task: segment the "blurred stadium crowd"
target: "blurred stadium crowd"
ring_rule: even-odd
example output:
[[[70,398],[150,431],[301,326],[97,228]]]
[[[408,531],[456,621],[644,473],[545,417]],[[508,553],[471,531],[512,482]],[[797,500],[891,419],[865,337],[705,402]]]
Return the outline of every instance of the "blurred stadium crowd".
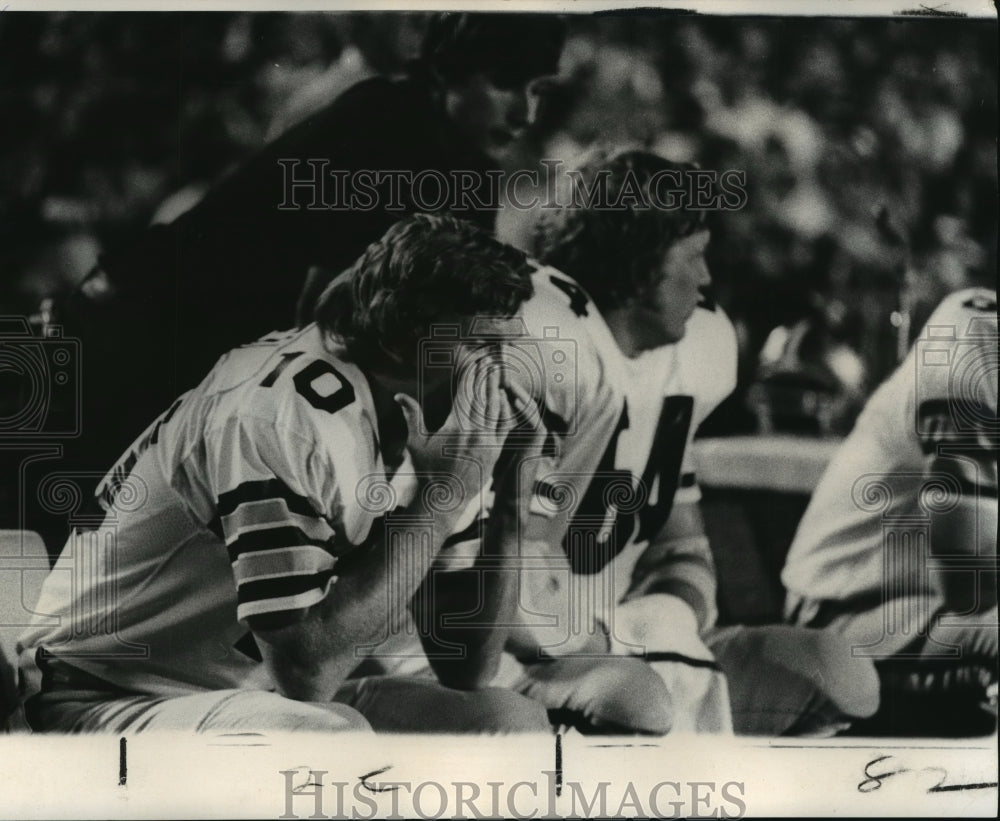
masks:
[[[542,158],[571,158],[593,140],[642,143],[673,159],[746,172],[747,206],[718,222],[709,254],[718,299],[737,325],[741,352],[740,386],[702,433],[749,432],[776,426],[754,381],[786,367],[838,400],[816,433],[844,433],[867,394],[896,364],[897,336],[889,317],[899,307],[900,277],[907,266],[930,291],[954,290],[970,281],[995,282],[997,233],[997,26],[983,21],[702,17],[647,13],[572,17],[559,79],[548,89],[536,130],[507,157],[511,168],[534,168]],[[154,221],[168,221],[196,201],[207,186],[259,146],[314,111],[362,76],[399,70],[417,50],[424,18],[418,14],[326,13],[228,13],[92,14],[7,12],[0,19],[0,92],[6,125],[0,132],[0,314],[32,314],[45,296],[76,283],[94,264],[98,252]],[[524,246],[531,216],[507,208],[497,222],[500,237]],[[876,229],[875,210],[881,205],[892,215],[904,242],[894,242]]]
[[[100,620],[149,637],[175,681],[189,682],[214,629],[228,651],[197,687],[254,691],[247,660],[266,665],[283,697],[327,708],[356,664],[364,613],[388,614],[376,585],[395,572],[355,483],[361,526],[337,508],[351,477],[398,473],[408,454],[420,483],[503,441],[535,399],[543,410],[531,456],[554,456],[560,471],[528,485],[506,464],[479,462],[493,481],[495,511],[444,519],[436,545],[542,546],[559,560],[537,586],[540,600],[558,599],[556,577],[569,559],[569,599],[620,572],[631,584],[608,602],[659,662],[704,671],[684,685],[637,662],[630,667],[655,686],[619,682],[601,691],[653,709],[639,721],[593,711],[589,700],[534,684],[568,677],[586,692],[590,673],[545,656],[498,615],[475,651],[524,663],[515,685],[547,730],[554,710],[575,709],[593,726],[663,734],[674,694],[698,693],[703,707],[675,707],[694,726],[741,733],[835,734],[868,717],[875,733],[926,732],[910,715],[935,714],[934,699],[972,711],[966,725],[945,708],[935,733],[994,730],[996,637],[953,590],[959,572],[896,595],[929,544],[956,549],[932,570],[976,570],[975,601],[995,596],[995,559],[980,557],[979,535],[996,533],[995,350],[978,329],[995,309],[995,289],[997,204],[996,22],[956,19],[721,18],[648,11],[570,16],[565,49],[561,22],[536,16],[325,13],[0,14],[3,108],[13,126],[0,131],[0,422],[16,439],[0,445],[5,464],[19,463],[17,487],[0,483],[0,520],[60,545],[59,527],[73,528],[55,570],[85,566],[74,539],[90,536],[93,471],[226,349],[292,323],[290,298],[306,272],[307,328],[241,348],[137,438],[97,489],[120,556],[71,590],[50,573],[36,612],[62,614],[125,579],[121,602],[108,598]],[[400,222],[390,201],[329,220],[326,208],[288,206],[289,163],[322,164],[328,153],[343,173],[486,169],[496,160],[509,174],[495,235],[553,267],[528,273],[520,253],[460,222],[422,215]],[[533,347],[539,336],[594,346],[578,360],[606,394],[555,373],[539,393],[518,383],[502,341],[474,364],[487,386],[469,403],[513,424],[492,444],[442,419],[459,419],[460,369],[421,358],[431,311],[463,321],[510,314],[548,293],[567,315],[518,313]],[[554,160],[573,166],[600,143],[617,172],[737,175],[741,197],[710,208],[685,204],[653,226],[610,225],[615,207],[573,210],[580,223],[517,204],[542,194]],[[44,626],[18,640],[27,722],[36,730],[111,726],[97,712],[60,722],[60,687],[101,690],[103,706],[152,698],[149,671],[121,664],[111,677],[47,657],[65,638]],[[932,622],[930,603],[959,621],[961,662],[922,679],[941,642],[920,633],[850,674],[841,637],[873,649],[890,607],[920,603],[919,627]],[[577,477],[587,530],[544,514],[545,534],[523,530],[519,500],[557,493],[550,476]],[[881,522],[853,495],[860,481],[878,475],[909,480]],[[416,593],[433,575],[428,564],[396,592],[416,620],[449,607],[448,595]],[[940,302],[930,325],[969,327],[928,349],[910,340]],[[926,472],[953,480],[954,504],[925,508]],[[498,672],[483,665],[474,680],[433,669],[445,690],[482,689]],[[687,445],[713,447],[717,482],[704,472],[702,498]],[[618,656],[612,620],[592,619],[599,655]],[[34,370],[8,367],[30,327],[18,317],[32,317]],[[608,494],[621,475],[644,490],[636,510]],[[904,540],[882,529],[918,507],[926,513]],[[43,433],[68,442],[18,461],[18,452]],[[102,655],[121,638],[112,631],[73,649]],[[435,443],[458,431],[473,448],[449,455]],[[236,629],[269,648],[254,655],[228,639]],[[174,556],[177,544],[212,565],[208,575]],[[319,297],[371,236],[391,229]],[[866,409],[820,482],[815,480],[864,405]],[[287,364],[307,352],[313,360],[275,387]],[[130,509],[128,477],[153,490]],[[362,556],[339,564],[334,534]],[[358,424],[327,418],[357,403]],[[406,83],[360,80],[410,70]],[[456,205],[490,224],[493,208]],[[169,696],[186,720],[204,711]],[[303,673],[294,659],[313,653],[322,661]],[[544,450],[577,431],[576,448]],[[512,603],[507,587],[482,602]],[[328,598],[332,578],[350,592]],[[351,379],[330,363],[357,365]],[[60,475],[84,495],[61,492]],[[423,414],[443,414],[424,433]],[[918,659],[901,672],[895,657]]]

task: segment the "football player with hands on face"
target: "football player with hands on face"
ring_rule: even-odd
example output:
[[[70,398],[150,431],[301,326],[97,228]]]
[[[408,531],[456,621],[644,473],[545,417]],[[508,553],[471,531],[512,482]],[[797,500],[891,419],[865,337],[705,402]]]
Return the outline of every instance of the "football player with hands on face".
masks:
[[[526,518],[531,487],[526,472],[541,451],[545,430],[538,407],[522,385],[506,376],[502,342],[469,352],[470,363],[459,376],[456,392],[466,391],[476,397],[475,419],[460,421],[460,413],[449,397],[445,399],[451,407],[447,421],[434,433],[428,433],[421,405],[405,393],[398,396],[410,433],[408,449],[417,472],[442,472],[452,468],[471,474],[461,482],[466,487],[482,486],[481,478],[489,474],[493,505],[483,530],[480,546],[471,565],[452,555],[453,539],[439,555],[409,605],[415,623],[424,626],[418,633],[431,668],[442,683],[462,690],[487,686],[496,674],[507,639],[506,625],[511,624],[516,610],[517,574],[520,540]],[[475,460],[444,457],[441,453],[484,452],[485,459]],[[388,728],[401,729],[399,718],[386,719]],[[456,614],[476,614],[474,619],[459,620]]]
[[[325,291],[314,321],[300,330],[272,334],[227,353],[197,387],[182,396],[144,433],[108,474],[98,490],[105,519],[93,530],[75,530],[43,587],[36,620],[19,641],[25,717],[32,730],[57,732],[340,730],[378,729],[395,712],[392,729],[449,732],[549,731],[542,706],[505,689],[477,688],[491,678],[504,636],[490,637],[491,618],[459,658],[441,668],[441,680],[371,677],[356,670],[405,612],[466,507],[498,468],[501,486],[507,487],[505,442],[517,423],[527,428],[517,446],[529,453],[539,438],[527,397],[506,384],[498,364],[505,322],[515,317],[533,289],[524,257],[466,222],[418,214],[394,225]],[[448,344],[455,360],[470,363],[462,378],[475,380],[487,414],[473,427],[453,408],[436,431],[428,431],[421,403],[419,344],[437,323],[451,323],[462,332]],[[503,532],[490,536],[501,559],[490,591],[510,595],[502,558],[510,552]],[[432,608],[449,605],[449,596],[422,598]],[[484,605],[502,614],[502,601]]]
[[[452,681],[446,669],[455,663],[454,645],[462,646],[473,636],[478,649],[506,647],[491,686],[531,696],[536,706],[543,704],[555,726],[573,726],[584,732],[660,735],[670,730],[673,718],[670,694],[662,679],[641,659],[572,652],[578,648],[567,614],[556,614],[554,628],[540,640],[534,635],[533,616],[518,605],[532,584],[546,582],[554,561],[541,536],[566,526],[566,516],[558,513],[544,520],[545,534],[538,533],[537,478],[547,476],[556,462],[583,492],[598,464],[603,447],[619,419],[622,399],[609,372],[617,366],[612,335],[597,310],[581,311],[587,296],[572,279],[554,268],[531,263],[532,295],[523,303],[509,335],[494,351],[494,365],[501,368],[501,387],[510,394],[510,407],[523,418],[509,435],[488,487],[467,508],[410,609],[415,622],[391,635],[371,654],[368,670],[384,674],[384,688],[397,678],[426,678],[432,668],[442,681]],[[476,384],[483,372],[452,387],[443,382],[424,401],[425,418],[434,428],[447,408],[457,407],[463,418],[491,418],[492,412]],[[378,727],[406,729],[412,719],[386,698],[365,715]],[[426,600],[432,595],[440,612],[472,614],[460,619],[428,624]],[[546,681],[544,697],[536,698],[542,680]],[[476,370],[457,364],[459,374]],[[564,567],[566,558],[560,553],[556,560]],[[499,592],[511,590],[510,600]],[[387,711],[375,717],[375,708]]]

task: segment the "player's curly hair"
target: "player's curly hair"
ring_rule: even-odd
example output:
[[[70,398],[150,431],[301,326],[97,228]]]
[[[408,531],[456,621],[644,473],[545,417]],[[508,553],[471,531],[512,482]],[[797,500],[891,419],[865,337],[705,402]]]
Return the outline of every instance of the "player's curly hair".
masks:
[[[679,198],[676,207],[662,207],[669,199],[664,191],[655,189],[665,180],[674,180],[698,166],[670,161],[648,151],[632,149],[615,151],[603,146],[590,150],[565,178],[569,190],[560,198],[560,207],[543,209],[534,230],[533,251],[538,260],[571,275],[588,291],[600,311],[614,309],[630,299],[642,299],[660,283],[663,256],[674,243],[705,228],[706,211],[687,208],[687,201]]]
[[[497,87],[518,89],[534,78],[556,73],[566,34],[566,25],[562,18],[552,14],[475,13],[439,12],[430,15],[427,22],[418,65],[447,84],[459,82],[473,74],[483,72]]]
[[[532,294],[531,268],[523,252],[500,242],[471,223],[448,216],[415,214],[392,225],[379,241],[372,243],[354,264],[328,286],[319,299],[313,316],[320,328],[334,338],[350,361],[389,375],[408,378],[416,374],[419,341],[429,336],[433,324],[461,324],[477,316],[512,317]]]

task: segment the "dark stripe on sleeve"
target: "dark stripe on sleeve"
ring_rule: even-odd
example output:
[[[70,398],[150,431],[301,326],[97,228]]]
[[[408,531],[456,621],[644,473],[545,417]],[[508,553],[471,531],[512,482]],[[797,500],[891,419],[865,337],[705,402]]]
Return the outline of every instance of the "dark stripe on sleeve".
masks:
[[[217,509],[219,518],[225,517],[233,512],[242,504],[249,502],[268,501],[282,498],[291,512],[315,518],[321,518],[308,499],[295,493],[280,479],[273,479],[244,482],[235,489],[221,494],[218,499]]]
[[[330,569],[313,574],[282,577],[245,582],[238,585],[237,592],[238,603],[243,604],[298,595],[313,589],[324,590],[329,579],[334,575],[334,571]]]
[[[319,547],[332,554],[332,547],[331,543],[308,537],[299,527],[288,525],[247,532],[241,535],[231,544],[227,548],[231,562],[235,562],[240,555],[248,552],[263,551],[305,545],[311,545]]]

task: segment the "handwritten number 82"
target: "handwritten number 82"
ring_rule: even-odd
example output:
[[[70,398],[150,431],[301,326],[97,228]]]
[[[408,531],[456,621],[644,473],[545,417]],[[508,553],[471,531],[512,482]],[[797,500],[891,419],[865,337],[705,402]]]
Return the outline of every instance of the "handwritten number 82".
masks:
[[[858,792],[867,793],[872,792],[882,787],[883,781],[893,776],[908,772],[915,772],[911,769],[903,767],[879,772],[872,771],[877,765],[894,757],[890,755],[884,755],[869,761],[864,770],[866,778],[857,785]],[[948,785],[944,783],[948,776],[947,770],[941,767],[931,766],[922,768],[917,772],[934,772],[940,775],[937,783],[927,789],[927,793],[949,792],[954,791],[996,788],[998,782],[990,782]]]

